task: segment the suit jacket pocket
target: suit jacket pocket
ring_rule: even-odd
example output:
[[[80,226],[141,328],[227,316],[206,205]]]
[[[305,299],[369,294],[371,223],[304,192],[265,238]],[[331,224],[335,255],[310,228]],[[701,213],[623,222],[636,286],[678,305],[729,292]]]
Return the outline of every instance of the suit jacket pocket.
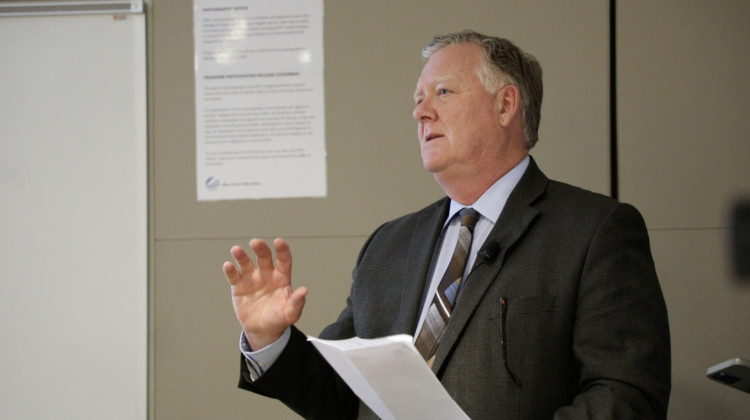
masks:
[[[556,300],[556,295],[539,295],[541,296],[518,297],[506,297],[506,323],[509,317],[522,316],[545,313],[554,311]],[[499,300],[497,304],[493,307],[490,318],[495,319],[502,318],[502,306]]]

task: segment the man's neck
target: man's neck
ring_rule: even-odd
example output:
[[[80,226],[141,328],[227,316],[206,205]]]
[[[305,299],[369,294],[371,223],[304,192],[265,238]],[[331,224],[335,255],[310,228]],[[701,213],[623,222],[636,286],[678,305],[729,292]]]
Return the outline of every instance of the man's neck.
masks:
[[[518,165],[529,153],[524,153],[511,159],[507,159],[492,169],[494,171],[464,179],[459,179],[444,177],[437,173],[434,174],[435,179],[448,197],[464,205],[469,206],[475,202],[493,185],[501,178]]]

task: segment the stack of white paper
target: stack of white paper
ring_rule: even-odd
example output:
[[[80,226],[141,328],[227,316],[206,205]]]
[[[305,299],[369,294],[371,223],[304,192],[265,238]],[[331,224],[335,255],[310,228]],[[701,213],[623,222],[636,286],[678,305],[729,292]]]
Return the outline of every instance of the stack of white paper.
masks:
[[[444,420],[470,419],[450,396],[413,345],[413,338],[408,335],[396,335],[377,339],[364,339],[356,338],[334,341],[308,337],[318,350],[359,398],[373,410],[377,415],[386,420],[412,420],[419,419]]]

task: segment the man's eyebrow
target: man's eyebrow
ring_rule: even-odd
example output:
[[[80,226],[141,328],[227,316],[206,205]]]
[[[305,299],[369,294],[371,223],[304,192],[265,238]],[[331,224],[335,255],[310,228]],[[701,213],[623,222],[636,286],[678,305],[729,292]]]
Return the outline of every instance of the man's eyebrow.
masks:
[[[454,77],[446,76],[443,76],[432,79],[422,85],[427,87],[434,86],[442,83],[449,82],[455,79]],[[415,100],[419,97],[423,95],[423,88],[418,86],[413,95],[413,99]]]

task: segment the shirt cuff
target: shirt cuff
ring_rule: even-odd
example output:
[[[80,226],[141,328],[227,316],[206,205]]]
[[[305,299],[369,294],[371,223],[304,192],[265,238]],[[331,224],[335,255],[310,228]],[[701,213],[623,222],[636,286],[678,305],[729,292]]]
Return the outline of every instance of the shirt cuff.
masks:
[[[245,358],[248,367],[250,371],[250,376],[253,381],[257,380],[279,357],[289,340],[291,335],[291,329],[287,328],[279,339],[265,347],[257,351],[253,351],[250,346],[243,331],[241,334],[240,341],[240,349]]]

